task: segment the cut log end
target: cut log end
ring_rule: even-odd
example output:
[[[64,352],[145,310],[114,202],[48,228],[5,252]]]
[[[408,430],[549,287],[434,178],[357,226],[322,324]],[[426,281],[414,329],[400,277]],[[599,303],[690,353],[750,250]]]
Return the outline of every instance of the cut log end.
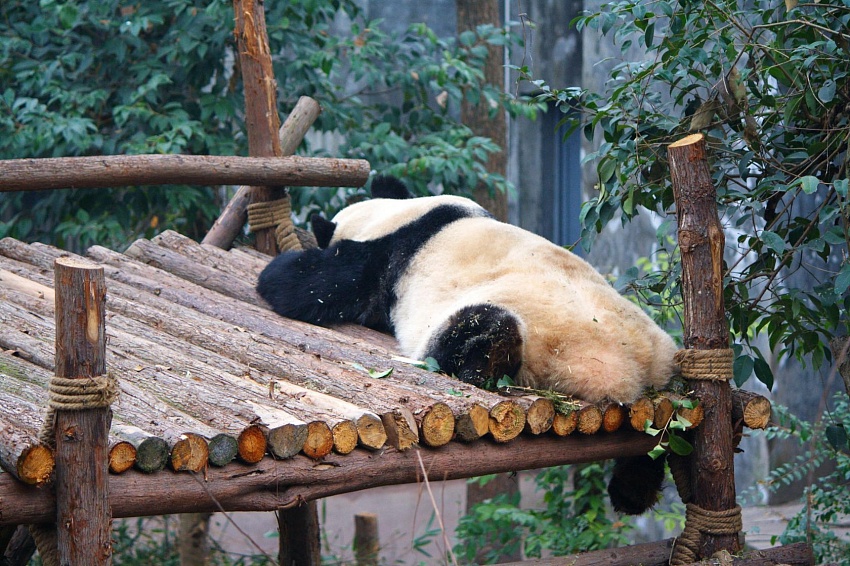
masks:
[[[344,420],[333,426],[331,430],[333,438],[333,452],[343,455],[351,453],[356,448],[358,441],[358,433],[357,428],[354,422],[349,420]]]
[[[192,433],[185,433],[181,439],[172,447],[170,463],[173,471],[183,471],[200,472],[208,463],[208,457],[209,455],[207,442],[202,436]]]
[[[696,133],[687,136],[668,145],[669,148],[678,148],[688,146],[699,143],[704,140],[704,135],[700,133]]]
[[[384,413],[381,417],[384,428],[387,434],[387,442],[399,451],[404,451],[418,444],[419,437],[415,421],[412,414],[408,410],[400,408],[390,412]]]
[[[163,470],[167,465],[169,458],[169,448],[167,443],[163,438],[151,436],[145,439],[136,448],[136,460],[135,465],[138,470],[144,473],[153,473]]]
[[[674,407],[671,399],[665,396],[660,396],[653,399],[653,405],[654,409],[653,416],[653,425],[655,428],[662,429],[666,428],[674,413]]]
[[[455,427],[455,418],[450,408],[445,403],[435,403],[426,413],[422,419],[420,427],[420,437],[425,444],[432,447],[438,447],[449,443],[454,435]]]
[[[42,485],[50,480],[55,466],[54,452],[48,447],[41,444],[35,444],[23,450],[22,450],[16,466],[18,479],[30,485]]]
[[[567,436],[576,430],[578,423],[578,411],[573,410],[565,413],[557,412],[554,417],[552,427],[552,431],[559,436]]]
[[[607,403],[602,409],[602,420],[601,429],[607,432],[614,432],[620,428],[626,420],[627,412],[626,407],[618,403]]]
[[[599,431],[602,425],[602,411],[595,405],[586,405],[578,411],[578,420],[577,429],[584,434],[594,434]]]
[[[457,417],[455,429],[456,429],[456,439],[466,442],[477,440],[489,432],[489,413],[487,409],[477,404],[470,407],[469,410]]]
[[[633,429],[639,431],[644,431],[648,420],[651,424],[654,419],[654,406],[651,399],[647,397],[641,397],[630,406],[629,413],[629,417],[630,423]]]
[[[112,473],[119,474],[124,472],[133,467],[136,461],[136,449],[133,444],[127,441],[118,441],[110,447],[108,456],[109,470]]]
[[[280,459],[287,459],[293,457],[301,451],[307,441],[308,431],[308,426],[305,424],[294,424],[290,423],[271,429],[268,436],[268,447],[271,454]]]
[[[526,412],[526,418],[525,431],[531,434],[536,435],[543,434],[552,428],[555,415],[554,403],[549,399],[540,397],[533,400]]]
[[[221,433],[210,439],[208,447],[209,453],[209,461],[211,465],[221,467],[232,461],[236,456],[238,449],[238,442],[236,438],[229,434]]]
[[[312,459],[320,459],[326,456],[332,451],[334,443],[333,434],[330,428],[325,422],[319,421],[308,422],[306,439],[303,446],[302,451],[305,455]]]
[[[264,457],[267,447],[267,442],[266,435],[262,428],[258,425],[251,425],[240,432],[237,441],[238,447],[237,456],[243,463],[253,464],[257,463]]]
[[[517,437],[522,431],[525,425],[525,411],[517,404],[511,401],[502,401],[494,406],[489,413],[489,430],[494,439],[498,442],[507,442]]]
[[[387,432],[381,419],[375,414],[367,413],[360,416],[356,421],[358,439],[359,445],[367,449],[376,450],[381,449],[386,443],[388,439]]]

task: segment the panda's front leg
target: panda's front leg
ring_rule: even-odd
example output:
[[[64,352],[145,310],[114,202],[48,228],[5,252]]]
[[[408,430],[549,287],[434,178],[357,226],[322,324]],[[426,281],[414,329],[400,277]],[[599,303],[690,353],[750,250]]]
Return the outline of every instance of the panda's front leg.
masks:
[[[431,340],[426,355],[434,358],[445,373],[452,375],[465,382],[482,388],[489,378],[499,379],[506,375],[512,378],[517,374],[522,363],[522,349],[523,341],[520,322],[514,314],[504,308],[491,304],[483,303],[464,307],[453,314],[444,324]]]

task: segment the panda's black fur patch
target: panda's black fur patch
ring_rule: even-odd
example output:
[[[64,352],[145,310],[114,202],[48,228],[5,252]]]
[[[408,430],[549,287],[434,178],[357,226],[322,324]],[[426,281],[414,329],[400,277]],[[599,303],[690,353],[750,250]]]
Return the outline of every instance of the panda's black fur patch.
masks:
[[[379,175],[373,179],[371,187],[371,194],[373,198],[384,198],[400,200],[412,198],[413,196],[404,183],[395,177]]]
[[[452,205],[442,205],[431,210],[420,218],[381,238],[364,242],[341,240],[323,249],[311,249],[280,254],[260,274],[257,291],[276,313],[286,317],[325,326],[345,322],[352,322],[383,331],[393,331],[389,313],[396,301],[395,286],[418,251],[434,235],[454,221],[475,215],[469,209]]]
[[[326,219],[318,213],[311,214],[311,222],[312,230],[317,242],[318,248],[327,248],[331,241],[336,228],[336,224]]]
[[[449,318],[430,344],[427,355],[434,358],[438,363],[441,370],[477,387],[483,387],[488,378],[514,377],[519,370],[522,360],[522,338],[519,322],[515,315],[503,308],[490,304],[478,304],[464,307]]]
[[[634,515],[642,514],[657,503],[665,475],[665,458],[661,457],[654,459],[646,455],[616,459],[611,479],[608,485],[608,491],[612,506],[616,512]]]

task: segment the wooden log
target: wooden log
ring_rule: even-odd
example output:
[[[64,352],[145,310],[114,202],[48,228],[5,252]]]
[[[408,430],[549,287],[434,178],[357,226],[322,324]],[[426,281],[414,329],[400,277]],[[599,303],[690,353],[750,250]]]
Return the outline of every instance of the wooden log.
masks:
[[[618,430],[626,420],[628,411],[626,407],[618,403],[604,403],[600,409],[602,412],[602,418],[601,429],[609,433]]]
[[[242,463],[232,463],[222,468],[209,468],[204,485],[182,474],[147,475],[131,470],[123,474],[110,476],[110,501],[115,517],[142,516],[188,512],[218,511],[216,501],[226,510],[270,511],[306,500],[314,500],[340,493],[346,493],[374,487],[422,481],[419,455],[432,482],[467,477],[646,454],[658,440],[641,432],[622,429],[614,433],[594,436],[572,435],[564,438],[546,435],[532,437],[522,436],[507,444],[481,439],[471,453],[467,444],[451,443],[438,449],[422,448],[402,452],[389,448],[378,457],[371,451],[357,449],[344,457],[330,453],[321,467],[302,454],[280,462],[267,457],[247,471]],[[54,499],[49,490],[33,490],[5,474],[0,474],[0,491],[4,498],[4,512],[0,517],[0,525],[41,523],[53,520]],[[139,497],[138,493],[169,493],[168,499]],[[288,486],[282,490],[276,486]]]
[[[631,426],[634,430],[645,431],[647,420],[651,426],[654,421],[654,414],[655,410],[653,402],[649,397],[644,396],[633,402],[629,409],[629,418]]]
[[[366,160],[302,157],[294,156],[279,158],[259,157],[174,155],[125,155],[1,160],[0,165],[0,192],[74,188],[107,188],[111,187],[178,184],[203,185],[257,185],[261,184],[297,186],[363,186],[368,178],[370,166]]]
[[[542,434],[551,429],[554,420],[555,412],[554,404],[551,399],[538,396],[525,396],[514,399],[525,412],[525,422],[524,431],[530,434],[537,435]]]
[[[267,442],[266,433],[263,428],[258,425],[254,424],[242,430],[239,435],[238,440],[238,449],[237,456],[240,461],[250,464],[254,464],[260,461],[266,453],[267,447]]]
[[[137,452],[135,446],[127,440],[111,440],[109,445],[108,456],[108,469],[110,473],[122,473],[133,467],[136,461],[136,456]]]
[[[599,431],[602,426],[603,414],[601,410],[597,405],[588,403],[583,401],[579,401],[578,417],[577,430],[582,433],[588,435],[592,435]]]
[[[456,438],[462,441],[468,442],[476,440],[482,437],[489,432],[489,426],[490,418],[489,411],[480,404],[475,404],[465,411],[456,416],[455,430]]]
[[[770,401],[766,398],[755,393],[739,389],[732,389],[732,423],[740,422],[752,429],[763,429],[769,425],[772,410]]]
[[[523,431],[525,424],[525,411],[513,401],[504,401],[491,408],[489,412],[489,431],[493,438],[498,442],[507,442],[517,437]]]
[[[4,566],[23,566],[29,564],[32,557],[36,550],[35,542],[30,533],[29,529],[25,524],[13,527],[7,527],[13,531],[11,537],[6,544],[0,546],[3,551],[2,557],[5,561]]]
[[[199,472],[207,466],[209,454],[207,439],[195,433],[187,432],[172,446],[169,462],[172,469],[176,472],[184,471],[195,472]]]
[[[247,207],[251,198],[251,187],[244,185],[239,187],[235,194],[203,239],[201,243],[225,249],[230,247],[244,226],[247,220]],[[295,151],[321,111],[319,104],[310,97],[301,96],[279,131],[280,152],[282,156],[294,155]]]
[[[378,531],[378,516],[374,513],[358,513],[354,515],[355,532],[353,544],[356,562],[357,566],[378,566],[380,546]]]
[[[691,398],[690,401],[695,403],[691,409],[681,404],[689,398],[679,393],[664,393],[671,401],[674,405],[676,414],[687,420],[691,425],[689,429],[694,428],[700,425],[704,419],[704,410],[701,404]]]
[[[210,464],[219,467],[223,466],[234,460],[238,452],[238,439],[232,435],[223,433],[219,433],[210,439],[208,445],[209,454],[208,456]]]
[[[332,438],[332,449],[338,454],[344,455],[349,453],[357,447],[359,436],[357,426],[354,421],[346,420],[338,423],[331,428]]]
[[[0,414],[0,466],[20,481],[29,485],[39,486],[48,482],[51,478],[54,470],[55,462],[53,449],[38,441],[36,432],[30,427],[25,426],[6,414]],[[4,395],[0,397],[5,407],[17,411],[19,406],[11,405]]]
[[[658,429],[665,429],[670,422],[675,412],[671,399],[663,395],[659,395],[652,398],[653,408],[653,426]]]
[[[294,505],[282,508],[277,511],[280,538],[279,543],[279,563],[294,566],[317,566],[321,563],[320,540],[321,529],[319,523],[317,507],[314,501],[303,500]]]
[[[559,436],[566,436],[575,431],[578,425],[579,412],[576,410],[571,410],[564,412],[556,412],[555,416],[554,416],[552,429],[555,434]]]
[[[112,517],[108,497],[108,435],[112,411],[106,406],[81,410],[57,410],[55,418],[56,466],[56,522],[59,559],[62,564],[111,564],[112,545],[111,540]],[[55,317],[56,339],[55,373],[57,377],[78,380],[94,378],[106,374],[105,285],[103,270],[90,262],[60,257],[54,264],[56,298]]]
[[[700,350],[728,349],[729,335],[723,300],[723,270],[722,265],[725,237],[717,214],[716,193],[708,165],[704,135],[697,134],[683,138],[667,147],[678,220],[678,238],[682,259],[682,291],[684,307],[684,325],[683,340],[685,348]],[[703,423],[695,430],[691,460],[691,491],[694,504],[708,511],[725,511],[735,508],[733,431],[730,417],[732,409],[731,389],[727,381],[688,380],[688,386],[703,407],[705,415]],[[702,534],[698,555],[705,558],[720,550],[727,550],[734,554],[741,550],[737,534],[720,535]]]

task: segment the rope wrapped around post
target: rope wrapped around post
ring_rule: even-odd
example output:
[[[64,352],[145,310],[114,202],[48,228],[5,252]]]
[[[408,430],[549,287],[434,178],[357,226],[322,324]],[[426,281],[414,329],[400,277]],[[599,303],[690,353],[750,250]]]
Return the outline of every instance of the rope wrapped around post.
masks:
[[[275,234],[279,251],[284,251],[301,249],[301,245],[296,235],[294,226],[291,217],[291,200],[289,196],[278,200],[252,203],[247,206],[249,229],[253,232],[269,228],[275,227]]]
[[[55,431],[56,411],[86,410],[109,407],[119,394],[117,379],[110,374],[88,378],[74,379],[52,376],[49,385],[49,401],[44,423],[39,433],[39,441],[55,449]],[[45,566],[57,566],[60,564],[56,530],[53,525],[30,525],[30,532]]]
[[[686,505],[686,518],[684,530],[676,540],[670,564],[675,566],[697,562],[699,558],[699,547],[702,535],[737,535],[742,529],[741,506],[736,506],[731,509],[716,511],[706,510],[692,503],[691,480],[686,458],[670,454],[668,461],[680,497]],[[682,376],[688,380],[729,381],[733,376],[734,352],[730,349],[720,349],[704,350],[686,349],[677,352],[674,359],[680,365]]]

